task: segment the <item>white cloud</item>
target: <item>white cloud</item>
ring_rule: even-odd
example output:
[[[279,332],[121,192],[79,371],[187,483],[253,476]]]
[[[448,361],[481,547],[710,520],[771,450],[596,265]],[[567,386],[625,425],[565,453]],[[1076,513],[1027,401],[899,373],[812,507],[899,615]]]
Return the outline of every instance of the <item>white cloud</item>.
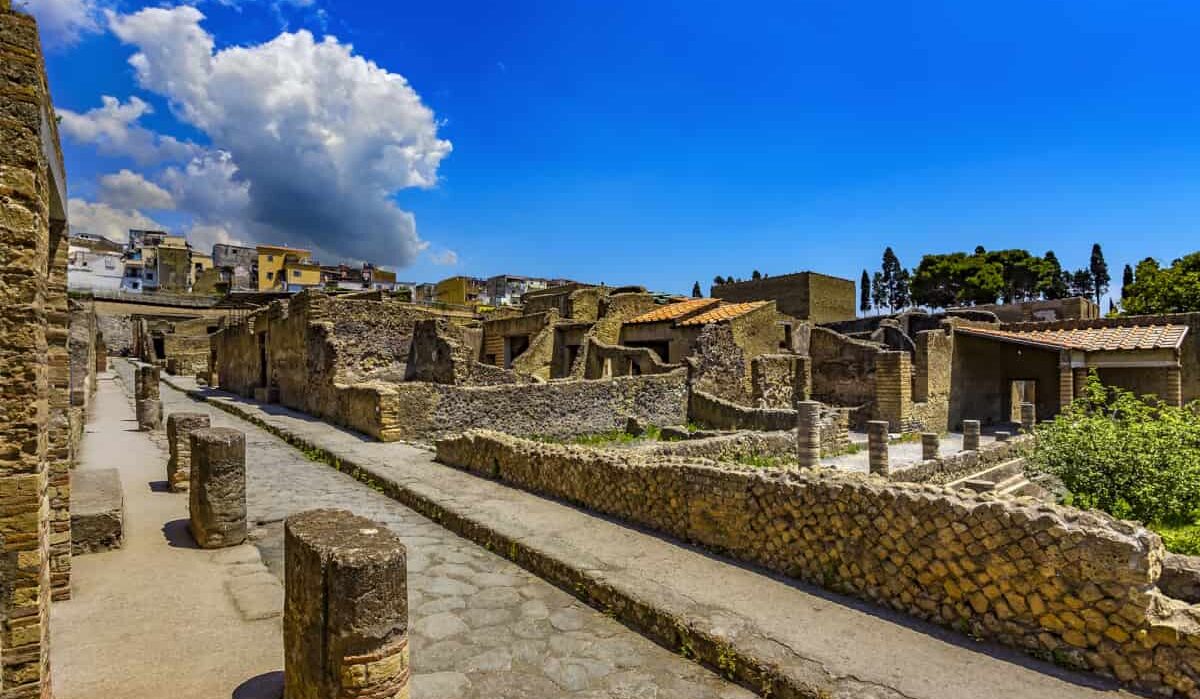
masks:
[[[240,238],[236,237],[222,225],[195,224],[188,229],[185,234],[193,249],[211,254],[213,245],[218,243],[241,244],[248,242]]]
[[[72,197],[68,202],[68,213],[71,231],[75,233],[89,233],[106,237],[115,241],[124,241],[128,239],[128,229],[140,229],[161,230],[166,228],[161,224],[138,211],[116,208],[100,201],[95,203]]]
[[[33,15],[37,19],[42,39],[48,47],[63,47],[72,45],[78,42],[84,34],[100,31],[99,10],[96,0],[33,0],[29,4],[19,7]]]
[[[140,164],[145,165],[168,161],[186,160],[198,151],[194,144],[182,142],[171,136],[158,134],[137,124],[141,117],[153,111],[152,106],[135,96],[125,103],[112,96],[105,95],[101,97],[102,105],[81,114],[62,107],[56,111],[61,118],[61,128],[68,136],[78,141],[95,145],[100,152],[109,155],[131,157]]]
[[[130,60],[141,86],[167,97],[176,116],[206,133],[220,155],[204,154],[184,168],[171,168],[163,179],[181,209],[195,212],[203,223],[228,220],[241,205],[240,232],[251,231],[258,240],[272,235],[342,256],[400,265],[410,264],[422,247],[412,215],[398,207],[392,197],[403,188],[435,186],[440,162],[451,150],[451,142],[437,138],[437,119],[405,79],[353,53],[352,47],[329,36],[319,42],[308,32],[283,33],[263,44],[215,49],[214,38],[199,25],[204,15],[192,6],[148,8],[129,15],[108,14],[110,26],[118,38],[139,50]],[[192,179],[222,183],[216,195],[208,196]]]
[[[157,184],[146,179],[140,174],[124,168],[118,172],[102,176],[99,183],[100,187],[99,201],[121,209],[155,209],[160,210],[173,209],[175,205],[173,196]]]
[[[433,264],[445,266],[455,266],[458,262],[458,256],[456,252],[452,250],[446,250],[429,254],[429,259]]]

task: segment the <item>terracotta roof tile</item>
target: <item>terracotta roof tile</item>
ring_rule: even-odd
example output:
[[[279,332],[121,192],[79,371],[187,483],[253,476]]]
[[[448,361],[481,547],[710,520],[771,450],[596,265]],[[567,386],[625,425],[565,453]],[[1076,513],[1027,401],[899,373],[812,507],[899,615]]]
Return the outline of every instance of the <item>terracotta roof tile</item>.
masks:
[[[719,299],[701,298],[699,299],[691,299],[665,305],[626,321],[626,323],[646,323],[668,321],[673,321],[690,313],[694,313],[715,306],[719,303]]]
[[[1147,350],[1180,347],[1189,327],[1182,325],[1165,324],[1161,325],[1013,331],[974,327],[959,328],[958,332],[963,332],[970,335],[979,335],[1059,349],[1091,351]]]
[[[681,326],[699,325],[730,320],[744,315],[760,308],[767,304],[767,301],[756,301],[754,302],[739,303],[723,305],[679,322]]]

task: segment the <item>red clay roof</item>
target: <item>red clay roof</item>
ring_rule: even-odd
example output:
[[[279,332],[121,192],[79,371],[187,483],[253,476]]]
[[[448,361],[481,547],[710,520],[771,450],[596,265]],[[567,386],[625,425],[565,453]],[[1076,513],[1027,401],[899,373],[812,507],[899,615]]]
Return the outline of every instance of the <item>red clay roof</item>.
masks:
[[[626,323],[648,323],[666,321],[672,321],[691,313],[695,313],[713,306],[719,303],[719,299],[701,298],[699,299],[691,299],[665,305],[626,321]]]
[[[956,330],[967,334],[983,336],[1058,349],[1093,351],[1172,349],[1180,347],[1189,327],[1185,325],[1164,324],[1160,325],[1117,327],[1104,327],[1073,329],[1057,329],[1014,331],[975,327],[964,327]]]
[[[767,304],[767,301],[755,301],[753,302],[739,303],[723,305],[679,322],[680,326],[699,325],[730,320],[744,315],[760,308]]]

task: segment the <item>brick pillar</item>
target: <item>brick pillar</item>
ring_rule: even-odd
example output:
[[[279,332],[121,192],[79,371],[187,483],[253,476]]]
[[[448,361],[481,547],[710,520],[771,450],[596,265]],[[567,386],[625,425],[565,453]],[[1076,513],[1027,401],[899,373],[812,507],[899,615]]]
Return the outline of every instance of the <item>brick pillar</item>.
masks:
[[[187,492],[190,488],[191,454],[190,437],[191,431],[210,427],[210,417],[204,413],[182,412],[172,414],[168,417],[166,429],[169,449],[169,457],[167,465],[167,481],[171,492]]]
[[[888,453],[889,427],[888,422],[882,420],[868,421],[868,443],[869,469],[870,473],[881,475],[885,477],[889,476],[889,457]]]
[[[1036,424],[1036,408],[1034,404],[1029,402],[1024,402],[1020,404],[1020,410],[1021,428],[1022,432],[1029,433],[1033,431]]]
[[[218,548],[238,545],[245,541],[247,531],[245,489],[245,437],[239,430],[218,427],[193,430],[190,435],[191,460],[189,510],[190,529],[195,540],[202,548]]]
[[[1061,366],[1059,370],[1059,396],[1060,410],[1066,409],[1069,406],[1076,396],[1074,381],[1074,372],[1070,366]]]
[[[802,401],[796,404],[797,416],[797,460],[800,468],[812,468],[818,466],[820,462],[820,403],[815,401]]]
[[[922,454],[922,459],[926,461],[937,459],[939,451],[939,435],[935,432],[921,432]]]
[[[1073,377],[1073,382],[1074,397],[1078,398],[1084,395],[1088,378],[1088,370],[1085,366],[1072,369]]]
[[[888,423],[892,431],[903,432],[911,422],[912,398],[912,373],[911,358],[907,352],[895,352],[889,351],[876,354],[875,367],[875,390],[877,418]]]
[[[962,433],[963,431],[963,451],[969,451],[978,450],[980,443],[980,434],[981,428],[980,421],[976,420],[963,420]]]
[[[1166,394],[1163,398],[1168,405],[1177,406],[1183,406],[1182,391],[1182,376],[1181,368],[1177,366],[1175,367],[1170,367],[1166,369]]]
[[[804,355],[796,356],[796,368],[794,389],[794,397],[796,401],[807,401],[811,399],[812,387],[812,364],[811,357]]]
[[[339,510],[315,510],[291,516],[285,522],[285,585],[284,634],[285,656],[285,699],[348,699],[352,697],[400,698],[409,696],[408,614],[405,547],[394,533],[373,521]]]
[[[50,228],[50,261],[47,291],[46,315],[47,325],[47,364],[49,388],[48,452],[48,493],[50,508],[51,528],[49,533],[51,594],[53,601],[70,599],[71,545],[70,514],[70,475],[72,458],[70,420],[70,375],[69,332],[70,318],[67,295],[68,238],[65,222],[52,222]]]

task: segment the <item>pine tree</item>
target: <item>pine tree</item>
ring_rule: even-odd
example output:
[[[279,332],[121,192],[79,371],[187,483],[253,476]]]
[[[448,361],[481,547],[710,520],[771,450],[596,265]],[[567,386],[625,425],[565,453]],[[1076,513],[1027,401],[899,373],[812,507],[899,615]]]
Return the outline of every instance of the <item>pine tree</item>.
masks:
[[[872,279],[871,287],[873,304],[877,310],[887,306],[889,301],[887,285],[884,283],[882,272],[875,272]]]
[[[864,268],[860,282],[860,297],[859,310],[865,314],[871,309],[871,281],[868,273]]]
[[[755,269],[752,273],[751,280],[762,280],[762,275],[759,270]]]
[[[724,278],[720,275],[714,276],[713,283],[715,285],[721,285],[725,283]]]
[[[1046,252],[1043,259],[1042,272],[1039,278],[1038,287],[1044,298],[1049,300],[1065,298],[1069,292],[1069,280],[1064,278],[1064,271],[1053,250]]]
[[[902,309],[908,305],[910,296],[910,275],[903,267],[890,246],[884,250],[881,268],[882,282],[886,288],[885,296],[889,310],[895,312],[897,308]]]
[[[700,285],[698,281],[696,281],[693,286],[692,293],[692,298],[702,298],[702,291]]]
[[[1125,264],[1123,272],[1121,298],[1124,299],[1127,292],[1126,290],[1133,286],[1135,282],[1135,277],[1133,269],[1129,264]]]
[[[1099,243],[1095,243],[1092,248],[1089,267],[1089,271],[1091,275],[1093,291],[1097,305],[1099,305],[1103,296],[1109,289],[1110,278],[1107,264],[1105,260]]]

